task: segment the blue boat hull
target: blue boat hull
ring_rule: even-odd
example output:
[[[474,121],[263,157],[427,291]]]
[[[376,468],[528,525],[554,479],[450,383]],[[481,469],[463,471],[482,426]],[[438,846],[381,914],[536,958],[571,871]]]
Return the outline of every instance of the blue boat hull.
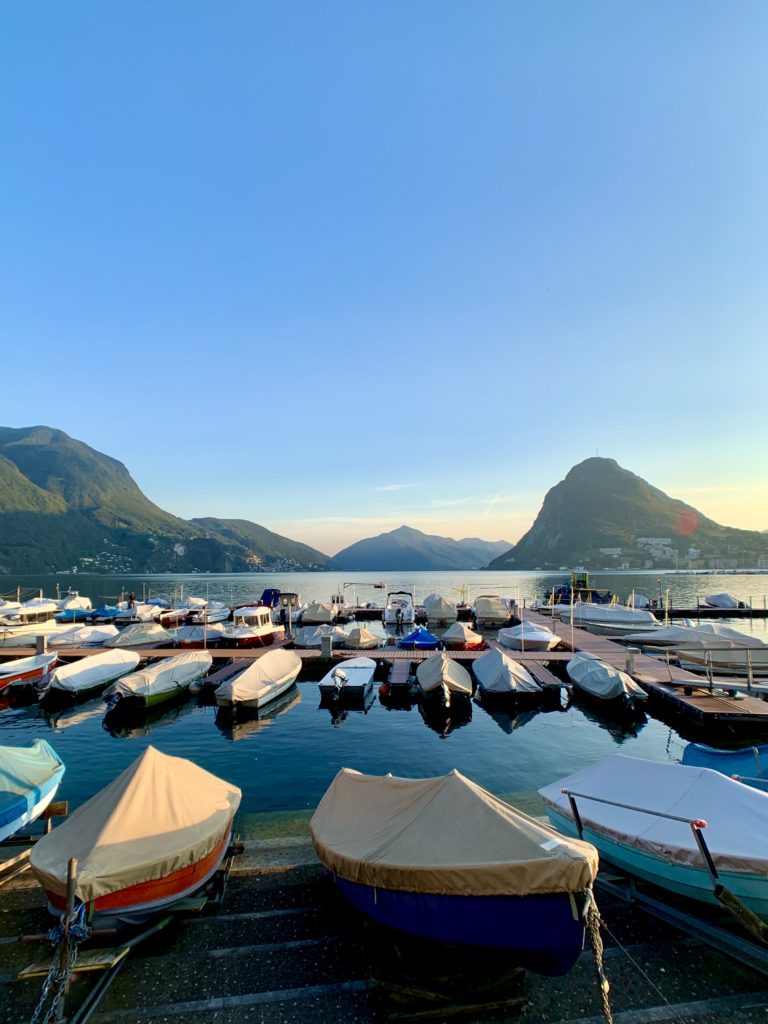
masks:
[[[35,821],[43,812],[52,800],[58,788],[64,773],[64,765],[50,776],[40,787],[31,788],[27,793],[10,796],[0,805],[0,843],[14,835],[27,825]]]
[[[764,745],[732,750],[724,750],[697,743],[689,743],[684,750],[681,763],[686,765],[713,769],[728,776],[739,776],[746,784],[758,789],[768,790],[768,746]]]
[[[389,927],[436,941],[506,949],[520,966],[547,976],[563,975],[572,968],[583,948],[584,936],[583,914],[585,899],[583,894],[554,893],[519,896],[455,896],[376,889],[333,876],[334,882],[347,899],[364,914]]]

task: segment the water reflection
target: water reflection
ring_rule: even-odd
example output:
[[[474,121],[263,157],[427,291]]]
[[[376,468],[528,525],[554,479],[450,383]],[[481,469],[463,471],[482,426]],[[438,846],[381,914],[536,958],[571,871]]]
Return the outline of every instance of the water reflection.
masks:
[[[371,686],[365,693],[357,694],[345,694],[343,690],[340,694],[321,694],[318,710],[324,710],[329,712],[332,726],[338,727],[347,719],[349,713],[366,714],[371,710],[376,698],[375,692]]]
[[[216,713],[215,725],[225,738],[234,742],[247,738],[262,731],[274,723],[275,719],[300,703],[303,695],[294,687],[261,709],[251,709],[243,707],[219,707]]]
[[[186,694],[172,703],[167,701],[156,707],[145,708],[137,701],[119,701],[117,705],[106,712],[102,724],[103,729],[115,738],[134,739],[149,735],[153,730],[171,725],[180,717],[186,703]]]
[[[472,702],[469,697],[453,694],[450,705],[446,706],[438,701],[419,700],[419,710],[425,725],[436,733],[442,738],[446,738],[453,732],[468,724],[472,718]]]

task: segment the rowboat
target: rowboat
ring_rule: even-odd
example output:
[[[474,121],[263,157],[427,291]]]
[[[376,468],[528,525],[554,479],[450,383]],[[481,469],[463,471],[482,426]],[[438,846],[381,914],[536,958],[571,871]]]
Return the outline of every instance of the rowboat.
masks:
[[[182,758],[168,756],[149,746],[127,769],[35,845],[30,856],[30,867],[46,893],[50,912],[59,915],[65,904],[69,858],[77,858],[77,873],[74,894],[76,902],[84,904],[87,916],[100,922],[136,923],[200,889],[217,870],[228,849],[234,815],[240,803],[241,790]]]
[[[422,626],[418,626],[417,628],[407,635],[398,639],[397,644],[401,649],[414,650],[435,650],[439,642],[437,637]]]
[[[57,663],[58,655],[54,653],[33,656],[13,660],[0,665],[0,692],[7,686],[18,684],[37,685]]]
[[[516,650],[541,651],[551,650],[560,643],[560,638],[545,626],[537,625],[528,620],[524,620],[518,625],[513,627],[500,629],[498,633],[498,640],[504,646]]]
[[[186,694],[192,682],[207,674],[212,664],[212,656],[209,651],[189,651],[178,655],[149,664],[143,670],[131,673],[113,683],[105,693],[105,698],[111,710],[124,701],[138,702],[146,708]]]
[[[437,700],[446,707],[450,705],[454,697],[469,699],[472,693],[472,682],[470,674],[460,663],[441,652],[420,662],[416,671],[417,682],[423,697]]]
[[[482,636],[473,630],[464,622],[454,622],[442,635],[441,640],[443,644],[447,649],[459,650],[474,650],[483,646],[485,642]]]
[[[215,699],[218,706],[223,707],[259,709],[282,695],[293,685],[301,669],[302,660],[295,652],[282,649],[276,649],[267,652],[242,671],[222,682],[215,691]]]
[[[342,768],[323,796],[309,824],[315,851],[342,893],[361,911],[381,924],[433,940],[507,949],[515,962],[547,976],[566,973],[578,959],[583,945],[585,904],[598,868],[597,851],[587,843],[565,838],[504,802],[456,771],[436,778],[418,779],[370,776]]]
[[[110,650],[91,655],[72,663],[60,666],[54,670],[41,697],[42,702],[50,704],[62,699],[72,701],[86,698],[99,692],[112,682],[136,670],[140,660],[139,656],[136,652],[117,650]]]
[[[50,804],[57,791],[65,770],[63,763],[50,745],[42,739],[37,739],[28,747],[0,746],[0,842],[14,835],[22,828],[36,820]]]
[[[335,666],[320,680],[318,685],[321,695],[330,696],[336,698],[351,698],[362,699],[372,689],[374,672],[376,668],[376,663],[373,659],[365,657],[346,659],[340,664]]]
[[[492,649],[474,661],[472,668],[483,696],[496,698],[507,697],[517,697],[527,695],[541,695],[543,689],[523,665],[497,649]]]
[[[553,826],[567,835],[580,834],[598,849],[601,857],[629,873],[671,891],[705,903],[717,904],[714,887],[718,881],[759,916],[768,918],[768,795],[712,770],[615,755],[539,790]],[[705,839],[717,876],[717,881],[709,871],[697,839]],[[573,813],[574,803],[581,827]]]
[[[611,705],[617,709],[635,710],[647,700],[647,694],[628,674],[601,660],[589,652],[578,652],[567,662],[566,671],[575,688],[586,697],[602,705]]]

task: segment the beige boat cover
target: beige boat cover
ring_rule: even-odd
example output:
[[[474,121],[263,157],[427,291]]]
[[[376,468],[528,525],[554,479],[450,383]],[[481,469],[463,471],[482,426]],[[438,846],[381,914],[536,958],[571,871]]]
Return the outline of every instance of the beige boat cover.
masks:
[[[416,677],[419,685],[424,693],[429,693],[439,688],[444,684],[447,689],[454,693],[472,695],[472,682],[470,674],[463,666],[442,651],[421,661],[416,670]]]
[[[541,687],[524,666],[499,650],[493,649],[473,662],[473,670],[479,684],[484,691],[497,695],[521,693],[535,693],[541,691]]]
[[[350,630],[346,642],[346,647],[353,649],[372,649],[378,647],[381,641],[379,637],[371,631],[365,627],[356,627]]]
[[[124,772],[34,845],[29,863],[38,881],[47,889],[63,896],[66,892],[67,865],[70,858],[77,858],[76,898],[86,902],[133,885],[159,878],[196,863],[215,848],[227,831],[240,802],[242,791],[185,759],[168,756],[150,746]]]
[[[449,601],[437,593],[433,593],[425,597],[423,604],[424,610],[429,621],[448,621],[455,620],[457,615],[457,609],[455,603]]]
[[[478,597],[474,602],[474,612],[477,620],[490,619],[502,619],[506,621],[510,618],[510,611],[501,598],[494,595],[484,595]]]
[[[295,652],[282,649],[269,650],[243,671],[221,683],[215,692],[217,700],[221,699],[233,703],[248,701],[266,702],[270,694],[295,680],[301,670],[302,660]]]
[[[317,624],[331,624],[336,616],[337,612],[335,606],[324,603],[317,602],[309,605],[302,613],[302,622],[304,625]]]
[[[338,877],[360,884],[401,891],[472,896],[519,895],[564,891],[581,892],[593,882],[598,868],[598,853],[590,844],[564,837],[510,806],[454,770],[445,776],[423,779],[369,776],[343,768],[326,792],[309,823],[314,845],[321,862]]]
[[[442,637],[443,641],[467,644],[477,644],[481,643],[483,639],[481,635],[473,630],[464,622],[455,622],[443,633]]]

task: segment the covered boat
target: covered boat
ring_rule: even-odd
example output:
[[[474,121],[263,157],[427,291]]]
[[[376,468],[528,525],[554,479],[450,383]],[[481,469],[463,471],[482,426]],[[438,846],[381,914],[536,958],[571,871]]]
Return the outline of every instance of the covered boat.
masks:
[[[241,790],[182,758],[167,756],[150,746],[108,786],[85,803],[34,846],[30,858],[31,869],[46,892],[51,911],[58,914],[65,905],[68,861],[77,858],[75,900],[84,904],[88,914],[123,922],[135,922],[195,892],[208,881],[220,864],[228,848],[233,818],[240,802]]]
[[[763,644],[759,647],[742,646],[725,649],[700,649],[686,648],[678,651],[678,662],[682,668],[699,673],[712,673],[716,676],[738,676],[743,677],[756,676],[763,677],[768,676],[768,646]]]
[[[635,609],[620,605],[603,605],[584,603],[561,609],[560,618],[563,623],[600,635],[621,636],[628,633],[649,632],[659,628],[659,624],[653,613],[646,609]]]
[[[207,674],[212,664],[212,656],[209,651],[189,651],[178,655],[151,663],[142,670],[131,673],[118,680],[104,693],[108,704],[112,709],[121,701],[138,701],[146,708],[186,693],[191,683]]]
[[[430,624],[439,625],[447,625],[456,621],[457,617],[457,608],[454,602],[449,601],[439,594],[434,593],[425,597],[423,604],[424,612]]]
[[[439,642],[437,637],[422,626],[418,626],[414,631],[396,640],[399,648],[411,650],[436,650]]]
[[[242,671],[222,682],[215,690],[216,703],[221,707],[243,707],[251,709],[259,709],[284,694],[294,683],[301,669],[302,660],[295,652],[282,649],[276,649],[267,652]]]
[[[315,851],[343,894],[364,913],[383,924],[433,940],[507,949],[521,965],[547,975],[562,975],[572,967],[583,948],[585,903],[598,868],[598,854],[590,844],[565,838],[492,795],[456,771],[437,778],[413,779],[368,776],[345,768],[339,772],[321,800],[309,824]]]
[[[381,641],[379,637],[366,627],[363,626],[350,629],[346,641],[346,647],[353,649],[372,649],[376,648],[380,645]]]
[[[616,706],[634,710],[638,704],[643,704],[647,699],[647,694],[628,674],[601,660],[591,653],[578,651],[567,663],[566,670],[571,682],[579,691],[595,701],[603,703],[612,703]]]
[[[76,626],[53,635],[49,641],[49,646],[58,648],[69,647],[94,647],[102,645],[118,636],[118,628],[113,625],[98,625],[94,626]]]
[[[683,765],[710,768],[731,777],[735,777],[746,784],[762,790],[768,790],[768,745],[755,746],[732,750],[714,748],[706,744],[690,742],[684,749],[681,761]]]
[[[529,620],[523,620],[518,626],[500,629],[498,633],[498,640],[504,646],[514,650],[543,651],[551,650],[560,643],[560,638],[545,626],[535,624]]]
[[[473,618],[477,628],[486,629],[497,629],[508,625],[512,615],[512,610],[509,600],[495,595],[480,595],[474,601],[472,610]]]
[[[715,648],[725,649],[733,647],[763,647],[765,642],[754,636],[750,636],[734,628],[717,623],[701,623],[696,626],[672,625],[654,630],[650,633],[627,634],[621,638],[621,643],[634,644],[646,647],[657,647],[673,650],[692,648],[696,649]]]
[[[485,642],[482,635],[472,630],[466,622],[454,622],[443,634],[440,639],[447,649],[464,650],[474,650],[483,646]]]
[[[159,615],[161,610],[159,606],[153,603],[141,603],[137,604],[129,605],[118,614],[115,619],[116,623],[125,625],[129,624],[155,621]]]
[[[473,662],[472,669],[484,696],[501,697],[511,697],[534,694],[540,695],[543,689],[523,665],[497,649],[492,649]]]
[[[105,646],[118,648],[172,646],[174,641],[174,635],[153,621],[146,623],[137,623],[126,627],[114,638],[105,642]]]
[[[748,605],[734,596],[728,593],[718,593],[705,596],[705,602],[708,607],[730,610],[749,607]]]
[[[43,695],[48,702],[57,697],[68,697],[72,699],[80,699],[95,694],[117,679],[135,671],[140,661],[139,655],[133,651],[111,650],[98,653],[68,664],[59,666],[51,675]]]
[[[677,893],[708,903],[717,903],[713,883],[691,825],[705,829],[703,835],[722,884],[758,915],[768,918],[768,795],[712,770],[614,755],[539,790],[553,826],[571,836],[578,832],[567,793],[572,793],[583,828],[583,837],[597,847],[601,857],[628,872]]]
[[[347,697],[362,698],[371,690],[376,663],[373,659],[365,657],[347,659],[336,665],[320,680],[318,685],[321,694],[340,698]]]
[[[204,606],[187,610],[186,620],[191,624],[212,624],[226,621],[229,617],[231,612],[230,608],[222,602],[212,601],[208,601]],[[185,609],[179,608],[175,611],[182,611]]]
[[[58,659],[57,653],[51,653],[16,659],[0,664],[0,691],[10,685],[38,685],[56,664]]]
[[[64,765],[52,747],[45,740],[37,739],[29,747],[0,746],[0,842],[4,841],[38,818],[48,806],[55,795],[65,771]]]
[[[416,679],[422,695],[427,698],[437,698],[444,706],[450,706],[453,697],[470,698],[472,693],[472,682],[470,674],[461,664],[444,653],[440,652],[420,662],[416,670]]]
[[[305,648],[321,648],[323,637],[330,636],[333,647],[345,647],[348,634],[341,626],[306,626],[296,630],[293,639],[296,647]]]
[[[223,638],[224,626],[219,623],[201,625],[186,625],[179,628],[175,635],[175,646],[186,649],[201,649],[222,644]]]
[[[323,625],[332,624],[336,618],[337,610],[336,606],[331,604],[319,602],[315,602],[310,604],[302,611],[301,616],[302,625]]]

